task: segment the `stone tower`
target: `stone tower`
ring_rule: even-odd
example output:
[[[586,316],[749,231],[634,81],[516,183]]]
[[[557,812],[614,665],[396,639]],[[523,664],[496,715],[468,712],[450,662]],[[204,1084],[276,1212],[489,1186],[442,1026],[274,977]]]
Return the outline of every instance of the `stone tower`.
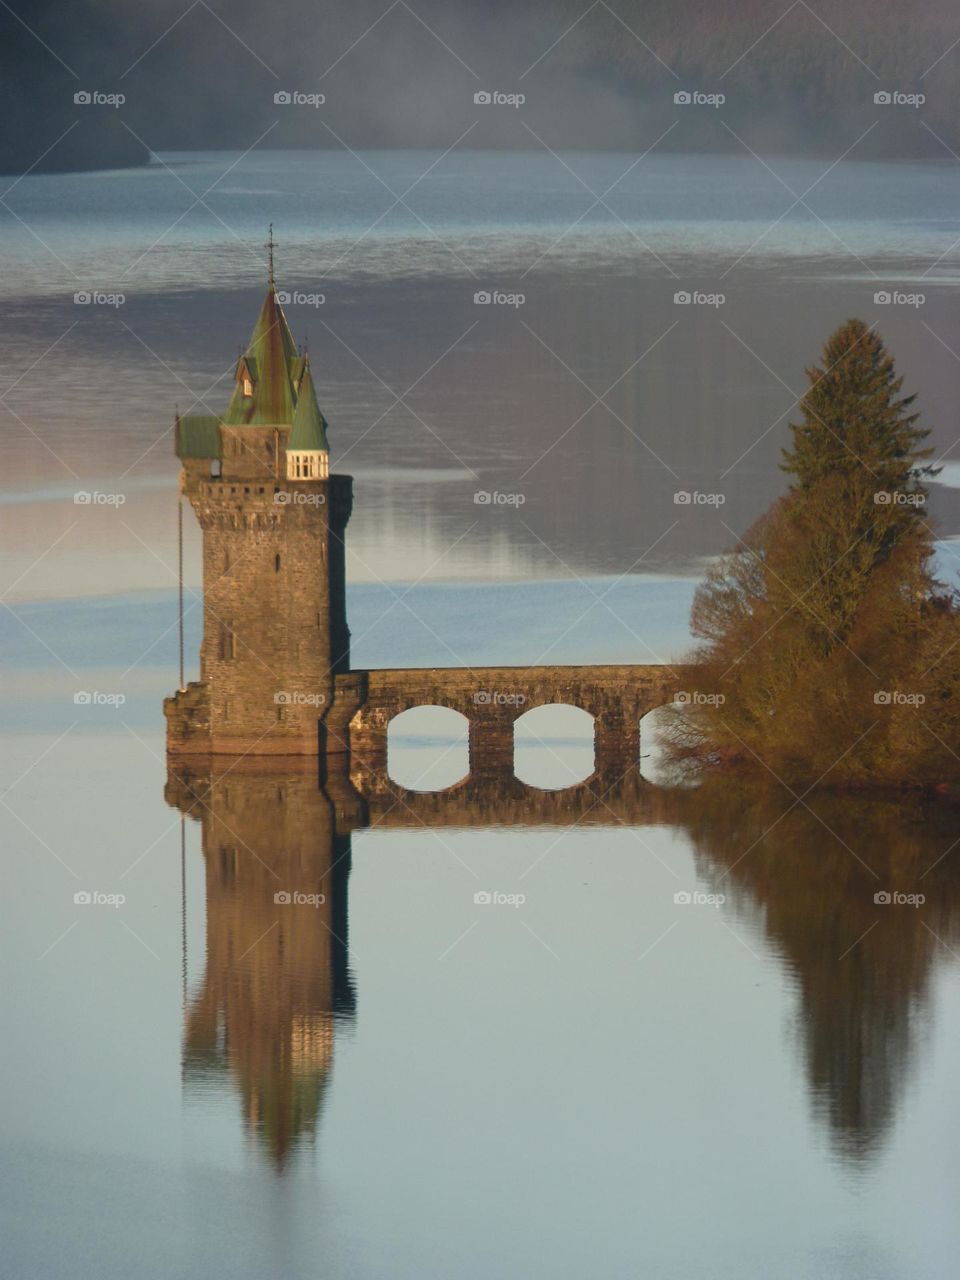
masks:
[[[330,474],[326,422],[319,408],[308,357],[298,351],[276,293],[271,246],[270,282],[249,344],[237,362],[233,396],[223,417],[190,414],[176,420],[176,452],[181,462],[180,491],[193,507],[203,534],[203,630],[199,679],[165,701],[168,750],[182,755],[299,755],[346,750],[345,718],[332,716],[337,676],[349,671],[349,634],[346,620],[344,535],[352,504],[352,477]]]

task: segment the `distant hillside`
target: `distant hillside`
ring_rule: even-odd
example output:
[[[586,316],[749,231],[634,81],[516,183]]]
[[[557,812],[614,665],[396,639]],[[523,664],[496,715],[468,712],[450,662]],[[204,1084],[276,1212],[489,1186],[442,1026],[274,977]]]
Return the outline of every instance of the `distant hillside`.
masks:
[[[472,126],[463,146],[524,147],[539,146],[530,129],[553,148],[644,149],[669,128],[665,149],[786,151],[835,156],[868,131],[853,156],[920,157],[960,152],[960,28],[955,1],[848,0],[843,6],[767,0],[602,0],[586,11],[584,0],[474,1],[411,0],[387,10],[387,0],[212,0],[190,9],[180,0],[11,0],[24,21],[0,5],[0,94],[6,127],[0,140],[0,170],[21,172],[72,125],[37,167],[43,169],[138,163],[150,150],[247,148],[270,128],[261,145],[282,146],[446,147]],[[120,108],[72,102],[78,90],[125,94]],[[674,104],[678,90],[726,95],[722,107]],[[474,104],[474,92],[523,93],[523,106]],[[326,95],[322,108],[273,102],[278,91]],[[879,91],[925,95],[922,107],[874,104]]]

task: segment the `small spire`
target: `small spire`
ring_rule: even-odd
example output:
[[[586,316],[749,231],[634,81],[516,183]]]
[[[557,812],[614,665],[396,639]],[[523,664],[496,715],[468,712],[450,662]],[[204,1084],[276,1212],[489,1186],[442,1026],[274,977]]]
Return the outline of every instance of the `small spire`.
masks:
[[[273,232],[273,225],[271,221],[269,225],[269,232],[268,239],[265,245],[268,251],[269,283],[271,287],[275,287],[274,258],[275,243]]]

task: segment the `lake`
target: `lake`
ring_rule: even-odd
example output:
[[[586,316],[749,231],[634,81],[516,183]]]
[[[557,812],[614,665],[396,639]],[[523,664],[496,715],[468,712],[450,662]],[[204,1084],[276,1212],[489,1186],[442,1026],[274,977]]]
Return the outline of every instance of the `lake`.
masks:
[[[591,783],[591,724],[571,709],[536,712],[518,728],[515,772],[442,792],[466,773],[466,742],[446,717],[416,712],[391,734],[388,777],[362,802],[346,777],[254,763],[167,771],[160,700],[177,686],[175,412],[218,411],[264,293],[266,225],[275,222],[278,282],[295,337],[308,345],[336,469],[356,477],[348,546],[348,601],[355,666],[653,662],[682,658],[697,579],[784,487],[778,457],[821,342],[850,314],[877,322],[923,412],[943,473],[930,494],[942,576],[957,581],[960,166],[684,156],[258,152],[163,156],[145,170],[22,178],[4,196],[0,301],[7,462],[2,477],[4,710],[2,1084],[4,1272],[13,1277],[575,1276],[937,1278],[958,1254],[955,1066],[960,1048],[960,901],[954,817],[933,803],[665,785],[652,716],[642,725],[642,765],[601,788]],[[200,535],[186,515],[186,673],[194,677],[199,637]]]

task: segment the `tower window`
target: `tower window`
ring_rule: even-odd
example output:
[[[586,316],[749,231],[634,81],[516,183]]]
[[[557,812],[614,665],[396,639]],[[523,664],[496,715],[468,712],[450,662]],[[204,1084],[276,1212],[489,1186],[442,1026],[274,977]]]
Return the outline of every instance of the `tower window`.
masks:
[[[243,382],[243,393],[245,397],[250,398],[253,394],[253,387],[252,380],[248,377],[244,377]]]
[[[329,455],[324,451],[310,450],[312,451],[287,451],[287,476],[291,479],[309,480],[327,478],[329,474]]]
[[[220,629],[219,646],[219,656],[221,660],[231,660],[235,658],[235,638],[233,630],[225,623],[221,623]]]
[[[276,708],[276,718],[278,723],[283,722],[284,720],[285,707],[282,705],[278,705]]]
[[[281,557],[279,552],[275,556],[275,572],[279,572],[281,567]]]

